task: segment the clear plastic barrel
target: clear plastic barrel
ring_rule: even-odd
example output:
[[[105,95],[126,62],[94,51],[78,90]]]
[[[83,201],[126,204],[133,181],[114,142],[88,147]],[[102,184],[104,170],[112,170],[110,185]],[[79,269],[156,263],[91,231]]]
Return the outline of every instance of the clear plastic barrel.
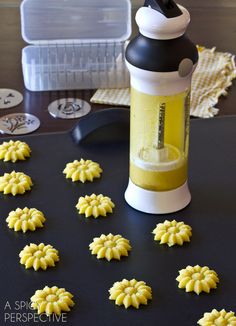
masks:
[[[145,94],[131,87],[131,125],[130,148],[130,177],[133,183],[142,188],[155,191],[168,191],[179,187],[185,183],[187,179],[188,154],[189,140],[189,121],[190,99],[190,93],[189,89],[183,92],[174,95],[166,96],[158,96]]]

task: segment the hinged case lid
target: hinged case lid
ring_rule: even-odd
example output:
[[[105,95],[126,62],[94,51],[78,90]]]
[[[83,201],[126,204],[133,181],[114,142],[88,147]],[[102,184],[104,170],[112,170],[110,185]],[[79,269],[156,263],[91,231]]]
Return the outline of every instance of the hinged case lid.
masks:
[[[21,5],[21,24],[22,36],[25,41],[30,44],[48,44],[74,44],[84,42],[94,42],[98,43],[105,42],[121,42],[127,40],[131,33],[131,7],[130,0],[24,0]]]

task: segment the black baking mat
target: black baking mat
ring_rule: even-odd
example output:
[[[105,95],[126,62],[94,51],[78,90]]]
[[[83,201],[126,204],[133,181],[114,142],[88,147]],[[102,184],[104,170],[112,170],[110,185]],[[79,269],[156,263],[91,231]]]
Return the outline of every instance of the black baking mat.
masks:
[[[52,325],[90,326],[95,325],[133,325],[190,326],[195,325],[205,312],[216,308],[236,311],[236,263],[235,258],[236,241],[236,150],[236,117],[191,121],[190,167],[189,180],[192,197],[192,202],[187,208],[177,213],[161,216],[144,214],[129,207],[123,199],[128,180],[128,136],[126,141],[116,140],[111,130],[103,128],[96,139],[77,146],[72,140],[71,133],[64,133],[36,136],[18,137],[28,143],[32,149],[32,157],[28,160],[17,164],[0,162],[1,175],[14,169],[30,175],[34,183],[33,190],[24,195],[14,197],[0,194],[0,204],[1,292],[0,325],[45,325],[45,322],[30,321],[31,311],[20,306],[20,301],[27,302],[37,289],[41,289],[46,285],[64,287],[74,295],[75,306],[67,316],[65,323],[54,321]],[[125,278],[143,280],[153,288],[153,300],[146,306],[140,306],[140,310],[120,308],[108,299],[108,291],[114,282]],[[178,275],[178,270],[194,264],[207,265],[218,273],[220,280],[219,286],[209,294],[186,293],[178,288],[175,279]],[[114,261],[98,260],[89,253],[88,246],[94,237],[109,232],[122,235],[130,240],[132,247],[130,255],[119,262]],[[60,261],[55,268],[50,268],[46,271],[25,270],[19,263],[18,253],[29,242],[41,243],[49,243],[59,250]],[[184,221],[193,227],[193,235],[190,243],[180,247],[167,248],[154,241],[151,233],[157,224],[167,218]],[[38,208],[44,212],[47,219],[44,228],[24,234],[10,230],[5,221],[9,211],[25,206]],[[93,193],[110,196],[116,205],[114,213],[106,217],[86,219],[78,214],[75,206],[79,196]],[[61,173],[67,163],[80,158],[91,159],[100,163],[104,171],[101,178],[91,183],[73,183]],[[120,133],[124,135],[124,130],[120,126]]]

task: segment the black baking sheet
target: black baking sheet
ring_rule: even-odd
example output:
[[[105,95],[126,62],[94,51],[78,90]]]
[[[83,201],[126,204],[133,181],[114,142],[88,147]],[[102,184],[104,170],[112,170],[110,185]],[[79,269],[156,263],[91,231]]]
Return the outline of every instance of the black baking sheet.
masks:
[[[236,262],[235,258],[236,240],[236,117],[196,120],[191,122],[191,131],[189,181],[192,197],[191,204],[183,210],[173,214],[157,216],[141,213],[128,206],[123,198],[128,180],[128,137],[126,142],[116,142],[112,134],[104,129],[108,142],[88,142],[82,146],[73,143],[70,133],[63,133],[35,136],[20,137],[32,147],[32,155],[29,160],[15,164],[0,162],[1,174],[15,170],[22,171],[31,176],[34,184],[32,191],[24,195],[14,197],[0,194],[0,204],[1,292],[0,325],[45,325],[46,322],[30,321],[32,311],[20,306],[20,302],[27,302],[37,289],[41,289],[46,285],[64,287],[74,295],[75,306],[64,320],[51,322],[52,325],[81,325],[85,326],[98,325],[134,325],[189,326],[196,325],[204,312],[216,309],[236,310]],[[108,299],[108,291],[114,282],[125,278],[143,280],[153,288],[153,300],[146,306],[141,306],[139,310],[119,307]],[[207,265],[218,273],[220,280],[219,286],[209,294],[186,293],[178,288],[175,279],[178,275],[178,270],[194,264]],[[55,268],[50,268],[46,271],[25,270],[19,263],[18,255],[22,248],[31,242],[40,243],[49,243],[59,250],[60,261]],[[88,247],[93,237],[110,233],[122,235],[130,240],[132,247],[129,257],[122,258],[120,262],[100,260],[90,254]],[[162,246],[155,242],[151,233],[157,224],[167,218],[184,221],[193,227],[193,235],[190,243],[180,247],[172,247]],[[9,230],[5,221],[9,211],[25,206],[38,208],[44,212],[47,219],[44,228],[24,234]],[[106,217],[86,219],[78,214],[75,206],[79,197],[91,193],[109,195],[116,205],[114,213]],[[66,163],[80,158],[91,159],[100,163],[104,171],[101,178],[91,183],[74,183],[66,179],[62,173]]]

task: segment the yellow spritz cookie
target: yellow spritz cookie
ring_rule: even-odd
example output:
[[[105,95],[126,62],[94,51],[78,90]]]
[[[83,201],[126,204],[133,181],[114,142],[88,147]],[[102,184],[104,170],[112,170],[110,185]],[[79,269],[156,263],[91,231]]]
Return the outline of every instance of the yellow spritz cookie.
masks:
[[[84,197],[80,197],[76,207],[79,211],[79,214],[85,214],[85,218],[92,216],[96,218],[99,216],[106,216],[108,212],[109,213],[112,213],[115,206],[114,204],[109,197],[105,196],[101,194],[97,195],[93,194],[89,196],[87,195]]]
[[[124,238],[120,235],[114,235],[110,233],[110,234],[106,235],[102,234],[98,239],[98,237],[93,239],[93,242],[89,245],[89,249],[91,250],[92,255],[97,255],[97,258],[100,259],[104,258],[108,260],[109,261],[112,259],[120,260],[121,255],[122,256],[128,256],[128,253],[131,249],[131,247],[128,240]]]
[[[29,208],[25,207],[24,209],[17,208],[15,211],[11,211],[8,216],[6,220],[10,229],[14,229],[14,231],[23,231],[24,233],[29,230],[34,232],[36,228],[42,228],[43,224],[46,220],[43,213],[40,211],[34,208]]]
[[[66,311],[66,312],[70,311],[70,307],[74,307],[74,303],[72,299],[73,295],[69,292],[67,291],[63,288],[59,288],[56,286],[50,287],[46,286],[41,290],[37,290],[33,296],[31,298],[31,307],[36,310],[37,310],[38,314],[45,313],[49,316],[50,315],[54,313],[54,314],[60,315],[62,311]]]
[[[217,283],[219,283],[218,275],[217,274],[214,270],[210,270],[207,266],[202,267],[198,265],[194,266],[187,266],[186,268],[179,271],[179,275],[176,279],[179,283],[178,287],[182,289],[185,288],[187,293],[188,292],[194,292],[199,295],[202,291],[203,292],[209,293],[211,289],[213,289],[217,288]]]
[[[68,163],[63,171],[64,174],[66,174],[66,178],[71,178],[73,182],[76,181],[81,181],[83,184],[86,180],[92,182],[94,178],[100,178],[100,174],[102,173],[102,169],[101,169],[99,164],[90,160],[86,160],[82,159],[80,161],[76,160],[70,163]]]
[[[29,146],[24,142],[22,142],[18,140],[17,141],[9,140],[11,141],[1,143],[0,146],[0,160],[15,162],[19,160],[24,160],[29,157],[30,157],[31,150]]]
[[[152,291],[150,287],[146,285],[147,284],[143,281],[138,281],[134,279],[130,280],[124,279],[120,282],[115,282],[112,287],[109,291],[110,294],[109,299],[115,301],[115,304],[119,306],[124,305],[126,309],[131,306],[136,307],[134,308],[138,309],[140,304],[148,305],[147,304],[148,300],[152,299]]]
[[[59,260],[58,251],[50,245],[45,245],[44,243],[40,243],[39,245],[32,243],[29,245],[25,246],[23,250],[21,251],[19,255],[20,259],[20,263],[24,265],[26,269],[32,268],[36,271],[41,268],[41,269],[45,270],[49,267],[54,267],[56,262],[60,261]]]
[[[2,192],[5,194],[11,194],[14,196],[18,194],[24,194],[26,191],[31,190],[31,186],[33,185],[31,178],[27,175],[21,172],[17,172],[13,171],[10,173],[6,173],[2,176],[0,176],[0,192]]]
[[[231,311],[229,312],[225,311],[225,309],[220,310],[222,311],[216,311],[218,310],[214,309],[212,311],[208,313],[204,313],[204,316],[198,322],[199,325],[204,326],[236,326],[236,318],[235,313]]]
[[[166,220],[165,219],[164,223],[160,223],[156,225],[156,228],[151,232],[155,235],[153,240],[160,241],[160,244],[168,244],[169,247],[177,244],[178,245],[182,246],[184,242],[190,242],[190,238],[192,235],[192,228],[188,225],[183,222],[178,222],[175,220],[170,221]]]

